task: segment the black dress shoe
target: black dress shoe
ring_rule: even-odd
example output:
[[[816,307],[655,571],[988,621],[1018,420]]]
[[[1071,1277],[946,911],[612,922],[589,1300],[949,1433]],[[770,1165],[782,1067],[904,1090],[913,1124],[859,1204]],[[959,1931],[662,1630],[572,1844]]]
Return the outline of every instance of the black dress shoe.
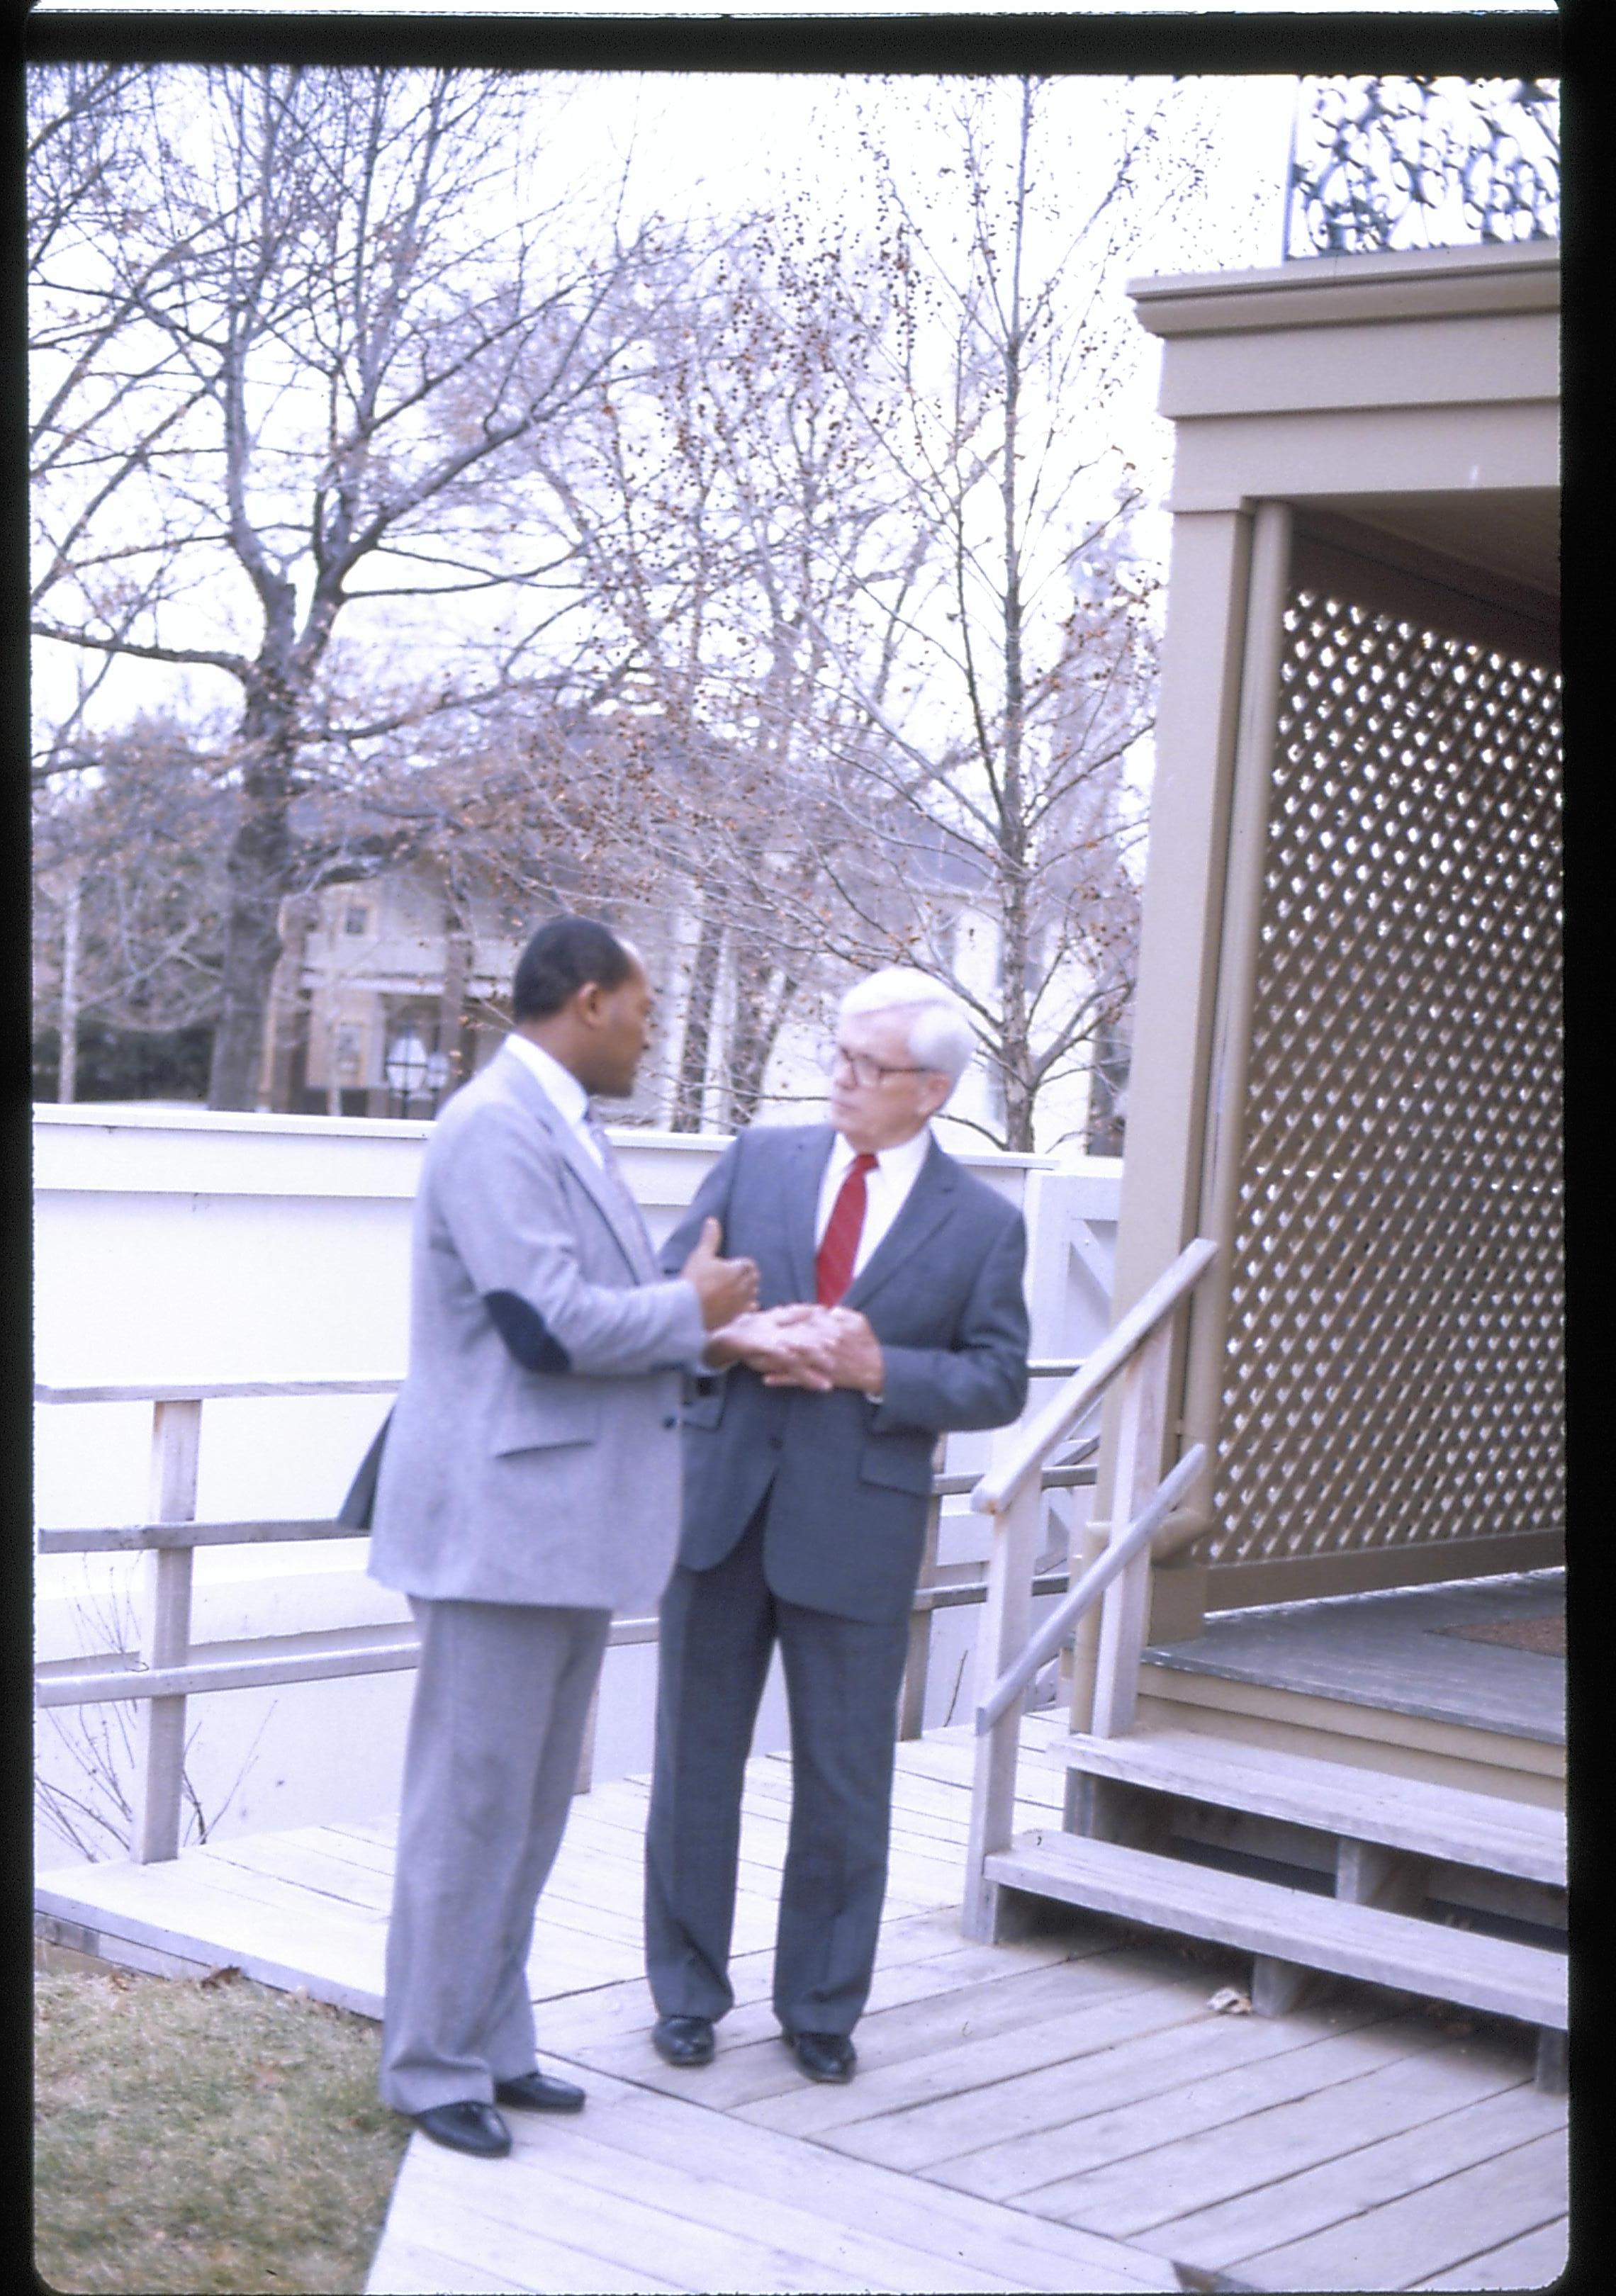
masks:
[[[552,2079],[537,2070],[496,2083],[495,2095],[497,2104],[534,2111],[570,2113],[581,2111],[586,2103],[586,2093],[575,2085]]]
[[[857,2062],[854,2046],[848,2037],[837,2034],[783,2030],[781,2038],[790,2047],[805,2074],[815,2081],[845,2083],[852,2079]]]
[[[715,2054],[716,2044],[712,2020],[701,2017],[673,2015],[659,2019],[652,2030],[652,2045],[667,2064],[686,2069],[709,2063]]]
[[[456,2151],[482,2157],[503,2157],[512,2150],[512,2137],[505,2122],[491,2103],[470,2099],[428,2108],[414,2116],[417,2125],[431,2140]]]

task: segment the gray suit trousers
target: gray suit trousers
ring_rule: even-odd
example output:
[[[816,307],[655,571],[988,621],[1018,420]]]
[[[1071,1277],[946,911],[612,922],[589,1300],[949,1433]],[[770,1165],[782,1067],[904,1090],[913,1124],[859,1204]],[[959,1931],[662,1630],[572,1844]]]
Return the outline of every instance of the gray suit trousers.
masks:
[[[775,1956],[774,2009],[787,2030],[849,2034],[869,1989],[885,1888],[898,1703],[908,1645],[908,1624],[874,1625],[790,1604],[770,1592],[763,1570],[763,1509],[724,1561],[701,1572],[678,1567],[662,1602],[655,1764],[646,1842],[646,1946],[650,1986],[660,2014],[721,2017],[734,2002],[727,1973],[735,1898],[742,1775],[774,1644],[781,1646],[792,1730],[792,1801]]]
[[[410,1598],[422,1644],[409,1724],[387,1958],[380,2092],[385,2103],[407,2115],[463,2099],[492,2102],[495,2083],[536,2068],[536,2038],[526,1971],[537,1901],[565,1829],[592,1691],[598,1677],[611,1618],[609,1611]]]

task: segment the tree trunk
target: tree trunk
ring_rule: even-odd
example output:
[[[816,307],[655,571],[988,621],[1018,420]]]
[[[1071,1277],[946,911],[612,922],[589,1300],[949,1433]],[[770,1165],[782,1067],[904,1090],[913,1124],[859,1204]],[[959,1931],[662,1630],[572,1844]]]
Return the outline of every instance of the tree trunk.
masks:
[[[292,779],[290,767],[295,739],[290,709],[279,703],[251,701],[243,729],[249,754],[258,753],[242,779],[243,816],[232,842],[227,863],[229,890],[222,956],[220,1011],[215,1036],[209,1085],[209,1107],[217,1110],[253,1110],[257,1105],[265,1025],[275,969],[283,953],[278,914],[291,876],[293,850],[289,817]]]
[[[778,987],[765,949],[743,942],[737,950],[735,1015],[729,1065],[729,1119],[737,1130],[754,1121],[763,1097],[763,1086],[767,1063],[796,987],[788,976]]]
[[[722,940],[722,927],[702,913],[692,968],[671,1129],[677,1132],[696,1132],[701,1129],[706,1077],[710,1055]]]
[[[445,961],[437,1042],[437,1047],[447,1062],[447,1075],[440,1097],[447,1097],[467,1078],[471,1054],[469,1034],[464,1026],[464,1004],[473,958],[472,939],[463,913],[452,891],[446,892]]]
[[[1131,1032],[1125,1021],[1103,1021],[1095,1030],[1091,1047],[1090,1089],[1084,1152],[1092,1156],[1120,1157],[1124,1153],[1126,1096],[1131,1054]]]
[[[290,900],[285,906],[281,956],[272,980],[267,1024],[268,1106],[272,1111],[291,1113],[296,1058],[307,1025],[307,1009],[301,999],[301,976],[305,949],[317,905],[315,896]]]

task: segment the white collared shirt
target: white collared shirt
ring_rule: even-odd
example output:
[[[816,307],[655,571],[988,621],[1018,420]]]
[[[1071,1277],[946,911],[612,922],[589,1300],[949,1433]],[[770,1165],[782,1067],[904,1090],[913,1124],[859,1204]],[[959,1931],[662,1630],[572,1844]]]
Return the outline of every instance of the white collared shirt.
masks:
[[[600,1151],[587,1126],[590,1105],[587,1092],[577,1078],[543,1047],[525,1035],[513,1031],[506,1036],[505,1045],[532,1073],[597,1168],[605,1168]]]
[[[852,1273],[857,1278],[890,1228],[918,1177],[931,1148],[931,1132],[929,1123],[908,1141],[877,1152],[876,1168],[866,1175],[866,1208]],[[820,1189],[815,1230],[816,1250],[823,1240],[838,1193],[856,1153],[839,1132],[835,1136]]]

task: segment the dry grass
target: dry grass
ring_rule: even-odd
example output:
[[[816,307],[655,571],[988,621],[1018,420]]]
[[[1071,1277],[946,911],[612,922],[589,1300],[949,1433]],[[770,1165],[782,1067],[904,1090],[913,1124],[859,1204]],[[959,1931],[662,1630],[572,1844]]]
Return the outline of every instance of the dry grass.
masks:
[[[197,1981],[116,1972],[38,1972],[36,1981],[35,2263],[45,2285],[60,2292],[129,2292],[135,2296],[257,2296],[268,2290],[337,2296],[362,2290],[410,2125],[381,2105],[374,2094],[379,2030],[371,2021],[259,1987],[232,1972]]]

